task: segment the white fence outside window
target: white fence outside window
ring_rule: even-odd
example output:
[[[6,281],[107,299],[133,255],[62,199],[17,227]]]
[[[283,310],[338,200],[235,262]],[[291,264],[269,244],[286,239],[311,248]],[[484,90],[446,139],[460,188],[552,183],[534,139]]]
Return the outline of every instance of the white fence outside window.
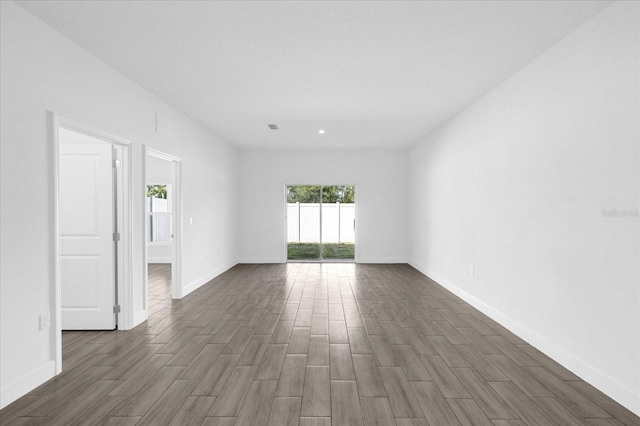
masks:
[[[171,224],[171,218],[170,205],[167,199],[163,199],[154,197],[147,197],[147,211],[150,217],[147,225],[149,229],[147,233],[148,237],[149,243],[166,244],[170,244]]]
[[[354,222],[355,220],[355,204],[351,203],[322,203],[322,243],[355,243],[355,238]],[[288,242],[293,242],[308,243],[320,241],[320,203],[287,203],[287,228]]]

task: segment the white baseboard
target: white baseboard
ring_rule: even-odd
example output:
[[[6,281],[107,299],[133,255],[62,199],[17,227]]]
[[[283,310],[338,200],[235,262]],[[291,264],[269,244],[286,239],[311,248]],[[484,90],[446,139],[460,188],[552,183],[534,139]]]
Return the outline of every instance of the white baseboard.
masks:
[[[147,263],[152,264],[168,264],[172,263],[172,258],[170,257],[148,257]]]
[[[244,258],[240,259],[238,263],[243,264],[272,264],[276,263],[280,264],[282,263],[286,263],[286,260],[281,257],[269,257],[265,258]]]
[[[591,365],[586,363],[574,354],[568,352],[559,345],[542,336],[494,308],[483,301],[415,262],[411,261],[408,263],[417,270],[427,276],[512,332],[560,364],[634,413],[640,416],[640,395]]]
[[[361,257],[356,255],[356,262],[366,264],[407,264],[407,259],[403,257]]]
[[[180,298],[184,297],[195,290],[221,274],[235,266],[238,262],[232,262],[211,272],[199,278],[185,286],[184,285],[182,293],[180,296]]]
[[[407,264],[407,259],[403,257],[358,257],[355,261],[356,263],[387,264],[393,264],[397,263],[402,264]],[[287,263],[287,259],[279,258],[272,257],[270,258],[244,258],[240,259],[238,263],[243,264],[262,264]],[[330,260],[325,260],[326,262],[330,262]]]
[[[55,361],[49,361],[17,381],[3,388],[0,392],[0,410],[34,389],[48,380],[55,376]]]
[[[133,317],[132,326],[131,328],[135,328],[135,327],[148,319],[147,312],[148,311],[143,309],[139,311],[135,313],[134,313]]]

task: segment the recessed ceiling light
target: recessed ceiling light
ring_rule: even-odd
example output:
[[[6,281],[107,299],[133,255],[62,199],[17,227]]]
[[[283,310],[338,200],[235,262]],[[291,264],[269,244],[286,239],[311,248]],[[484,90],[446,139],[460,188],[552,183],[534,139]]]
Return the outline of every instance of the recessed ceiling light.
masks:
[[[325,134],[325,130],[323,129],[321,129],[317,132],[320,134]]]
[[[268,127],[272,130],[277,130],[280,128],[276,125],[278,124],[268,124]]]

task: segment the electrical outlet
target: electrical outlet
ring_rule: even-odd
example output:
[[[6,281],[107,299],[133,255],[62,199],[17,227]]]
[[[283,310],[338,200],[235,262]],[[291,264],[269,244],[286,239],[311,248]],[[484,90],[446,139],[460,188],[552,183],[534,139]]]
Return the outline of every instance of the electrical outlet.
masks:
[[[473,277],[475,277],[475,267],[473,264],[470,268],[470,275]]]
[[[189,219],[189,224],[192,225],[193,225],[193,219],[191,216]]]
[[[49,328],[50,326],[50,315],[49,313],[45,313],[39,316],[40,327],[40,330],[44,330]]]

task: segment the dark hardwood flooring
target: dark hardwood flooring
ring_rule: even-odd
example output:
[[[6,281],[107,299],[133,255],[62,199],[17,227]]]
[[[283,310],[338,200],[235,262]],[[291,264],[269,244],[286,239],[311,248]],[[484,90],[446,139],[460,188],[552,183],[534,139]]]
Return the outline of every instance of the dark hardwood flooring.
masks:
[[[269,425],[278,426],[379,425],[383,426],[466,425],[514,426],[519,425],[640,425],[639,418],[437,284],[407,265],[297,264],[280,265],[238,265],[181,300],[171,301],[166,267],[150,268],[150,319],[131,331],[63,333],[64,372],[0,411],[1,425]]]

